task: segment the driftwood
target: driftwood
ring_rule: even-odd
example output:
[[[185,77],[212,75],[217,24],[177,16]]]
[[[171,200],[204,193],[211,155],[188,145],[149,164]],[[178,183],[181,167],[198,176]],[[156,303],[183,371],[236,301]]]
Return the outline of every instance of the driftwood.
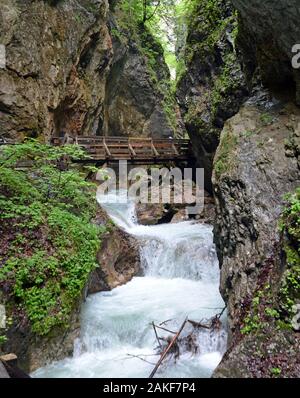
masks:
[[[220,330],[222,326],[221,317],[227,308],[225,306],[220,313],[207,320],[202,320],[198,322],[187,318],[185,319],[178,332],[175,332],[162,326],[174,320],[172,319],[166,320],[157,325],[153,321],[151,324],[155,334],[156,339],[159,345],[156,349],[159,350],[157,354],[149,355],[136,355],[126,354],[132,358],[137,358],[154,366],[154,364],[146,360],[145,357],[154,356],[160,356],[160,357],[149,377],[152,379],[159,368],[168,355],[173,355],[176,362],[180,355],[180,348],[183,347],[183,349],[194,354],[198,353],[199,349],[199,345],[197,339],[197,330],[199,329],[212,330],[210,331]],[[183,337],[179,337],[188,322],[194,328],[191,332]],[[170,333],[170,336],[166,337],[162,337],[158,335],[157,329]],[[160,343],[164,341],[164,344]]]
[[[202,321],[198,322],[196,322],[192,320],[188,320],[189,323],[195,328],[200,328],[212,330],[217,330],[221,328],[222,324],[220,320],[221,316],[222,316],[226,309],[226,307],[224,307],[222,311],[218,314],[211,318],[207,323],[203,323]]]
[[[154,327],[170,333],[172,334],[176,334],[177,332],[172,331],[166,328],[156,325],[153,323]]]
[[[154,330],[155,335],[158,342],[160,348],[162,347],[159,337],[157,333],[156,326],[154,323],[155,322],[152,322],[152,326]]]
[[[172,347],[176,342],[176,341],[180,335],[184,328],[186,324],[188,319],[186,318],[185,320],[178,331],[162,354],[160,358],[150,375],[149,378],[153,378],[159,367],[165,358]]]
[[[211,328],[210,325],[201,323],[202,322],[197,322],[192,320],[188,320],[189,323],[195,328],[200,328],[209,329]]]

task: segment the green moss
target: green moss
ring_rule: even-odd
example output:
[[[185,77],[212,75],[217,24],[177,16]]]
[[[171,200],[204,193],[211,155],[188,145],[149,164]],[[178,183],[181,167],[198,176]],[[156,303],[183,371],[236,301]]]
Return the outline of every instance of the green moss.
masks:
[[[249,308],[244,318],[242,323],[241,334],[245,335],[253,333],[260,333],[268,329],[271,322],[277,322],[280,316],[278,310],[274,306],[273,292],[270,285],[267,283],[260,288],[256,291],[253,298]]]
[[[91,271],[97,266],[96,254],[100,245],[101,234],[106,230],[92,224],[91,220],[96,211],[95,186],[85,181],[85,174],[80,172],[70,164],[60,167],[62,157],[69,155],[77,159],[84,156],[81,150],[75,147],[67,147],[56,148],[33,141],[29,141],[23,144],[3,148],[0,155],[0,242],[2,249],[0,259],[2,265],[0,271],[0,287],[5,286],[9,293],[6,299],[13,309],[18,308],[18,315],[22,314],[29,319],[33,331],[40,335],[48,334],[55,326],[68,326],[69,317],[81,294]],[[22,170],[17,167],[20,162],[26,162],[32,164],[26,169]]]
[[[119,3],[118,24],[118,28],[114,28],[111,33],[119,38],[119,40],[124,41],[124,37],[129,37],[135,44],[139,52],[144,59],[149,76],[149,80],[161,101],[162,110],[164,111],[169,126],[175,134],[177,129],[176,104],[175,90],[173,84],[170,80],[169,71],[167,65],[167,61],[176,64],[176,59],[175,55],[165,51],[165,47],[161,37],[156,34],[154,20],[145,24],[142,21],[142,10],[140,2],[130,2],[123,0]]]
[[[238,84],[233,73],[234,69],[234,66],[236,62],[236,57],[234,53],[228,53],[224,58],[224,65],[220,74],[215,81],[211,94],[210,102],[211,112],[213,117],[216,117],[219,108],[222,103],[227,100],[227,97],[231,94],[238,88]]]
[[[249,309],[243,321],[243,325],[241,331],[242,334],[248,334],[263,331],[266,325],[266,331],[268,323],[273,323],[276,328],[282,330],[293,330],[292,321],[295,315],[294,310],[294,305],[300,302],[300,201],[300,188],[293,194],[287,195],[287,205],[283,212],[279,227],[283,235],[285,241],[284,250],[286,257],[287,268],[281,278],[281,282],[276,282],[273,288],[268,284],[265,284],[263,288],[259,289],[255,294]]]
[[[195,36],[195,39],[191,40],[191,45],[194,51],[205,48],[212,48],[221,38],[225,31],[230,28],[234,40],[236,38],[238,30],[237,17],[237,13],[230,13],[228,17],[224,17],[228,8],[228,4],[223,0],[199,0],[192,2],[195,4],[190,9],[190,18],[192,18],[192,30],[203,33],[205,36],[200,42]]]
[[[282,372],[282,370],[280,368],[276,367],[271,369],[271,374],[275,376],[280,376]]]
[[[260,119],[263,125],[266,126],[271,125],[274,121],[274,117],[268,113],[263,113],[260,117]]]
[[[191,63],[193,68],[199,63],[203,65],[203,70],[207,69],[207,72],[202,71],[202,75],[206,75],[206,81],[202,83],[206,90],[202,95],[200,110],[194,104],[188,104],[188,111],[185,117],[185,122],[198,129],[199,134],[207,134],[216,135],[218,140],[220,129],[211,127],[218,124],[222,116],[224,109],[228,109],[231,105],[229,103],[236,94],[237,90],[241,85],[237,69],[238,65],[235,53],[231,47],[225,45],[221,47],[220,42],[224,43],[224,36],[230,34],[234,45],[238,30],[237,15],[231,8],[228,2],[223,0],[213,0],[209,1],[202,0],[194,1],[190,10],[189,33],[185,54],[185,68],[189,69]],[[204,123],[198,115],[203,113],[203,106],[206,107],[210,114],[209,121]],[[214,65],[213,73],[208,72],[212,70],[211,65]],[[219,164],[221,172],[223,164]],[[183,72],[181,79],[186,75]],[[218,54],[218,60],[216,60],[216,54]]]
[[[282,218],[279,224],[280,229],[285,239],[284,249],[286,256],[287,269],[284,274],[279,294],[280,300],[280,306],[285,322],[290,324],[295,314],[293,308],[296,303],[300,301],[300,188],[298,188],[294,194],[287,195],[286,200],[287,198],[288,203],[287,207],[284,209]]]
[[[110,31],[110,32],[112,36],[113,37],[118,39],[121,43],[125,43],[126,41],[126,37],[122,31],[116,28],[112,28]]]
[[[229,170],[233,164],[234,158],[233,152],[237,146],[238,142],[238,138],[230,131],[226,130],[221,138],[221,140],[217,154],[217,157],[214,166],[215,173],[218,178],[224,173]]]

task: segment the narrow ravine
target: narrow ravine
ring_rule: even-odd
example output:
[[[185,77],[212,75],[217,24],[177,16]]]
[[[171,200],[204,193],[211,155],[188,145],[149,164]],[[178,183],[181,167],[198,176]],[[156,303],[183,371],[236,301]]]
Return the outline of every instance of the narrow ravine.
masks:
[[[130,282],[109,292],[98,293],[88,297],[82,308],[81,321],[81,338],[75,343],[74,356],[37,370],[32,376],[37,377],[148,377],[158,357],[152,356],[157,345],[151,322],[159,323],[172,319],[168,324],[169,329],[177,330],[182,322],[187,316],[196,321],[210,318],[222,310],[224,303],[219,292],[219,268],[213,240],[212,226],[189,222],[151,226],[140,226],[136,221],[134,204],[130,202],[124,204],[116,203],[116,196],[111,195],[111,203],[101,204],[115,223],[139,240],[141,244],[141,257],[144,276],[136,277]],[[161,367],[155,377],[209,377],[220,361],[226,348],[225,314],[222,318],[223,329],[216,331],[200,330],[197,335],[198,353],[193,355],[182,347],[180,356],[176,363],[172,358]],[[146,357],[151,364],[127,355]],[[182,334],[188,333],[189,325]]]

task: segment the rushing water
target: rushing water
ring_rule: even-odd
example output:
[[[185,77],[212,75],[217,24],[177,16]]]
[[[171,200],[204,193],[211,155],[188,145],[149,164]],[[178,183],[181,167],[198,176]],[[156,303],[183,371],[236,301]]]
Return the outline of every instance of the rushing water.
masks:
[[[141,258],[145,276],[135,278],[130,282],[109,292],[103,292],[89,296],[83,306],[81,316],[81,337],[75,344],[73,357],[52,364],[36,371],[33,377],[148,377],[159,356],[153,356],[157,343],[151,323],[153,320],[156,324],[169,320],[166,327],[177,331],[186,317],[196,321],[209,318],[220,312],[224,305],[218,289],[219,281],[219,269],[213,240],[212,227],[191,222],[153,226],[141,226],[136,223],[134,205],[130,202],[125,204],[117,203],[101,203],[110,216],[119,226],[141,241]],[[169,359],[159,370],[155,377],[210,377],[221,358],[226,346],[226,329],[212,332],[201,328],[196,337],[199,348],[197,354],[193,354],[182,346],[179,360]],[[191,331],[191,326],[187,325],[182,333],[182,337]],[[142,356],[147,362],[133,356]],[[166,337],[169,333],[159,332]],[[115,196],[111,196],[112,202],[115,202]],[[221,321],[226,322],[225,315]]]

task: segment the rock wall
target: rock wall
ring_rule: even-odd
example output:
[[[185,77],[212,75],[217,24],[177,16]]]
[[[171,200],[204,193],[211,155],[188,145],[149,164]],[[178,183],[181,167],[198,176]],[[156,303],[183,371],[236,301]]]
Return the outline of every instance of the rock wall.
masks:
[[[290,273],[300,265],[297,255],[290,261],[286,246],[286,237],[278,228],[285,204],[284,196],[300,186],[299,159],[300,132],[299,89],[299,71],[292,68],[292,46],[299,41],[299,19],[300,5],[297,0],[281,1],[234,0],[230,1],[218,0],[210,2],[199,0],[190,19],[185,54],[186,67],[178,86],[178,96],[188,132],[192,140],[199,165],[206,169],[206,188],[213,191],[216,203],[215,238],[221,270],[221,292],[228,306],[229,346],[222,362],[216,371],[214,377],[300,377],[299,335],[286,322],[286,312],[282,303],[282,291],[293,302],[286,287],[289,283]],[[294,286],[299,286],[299,277],[293,276]]]
[[[299,33],[300,5],[298,0],[276,0],[275,2],[271,0],[266,0],[262,2],[258,0],[232,0],[233,4],[240,13],[240,18],[238,44],[240,50],[243,57],[246,73],[251,76],[255,68],[259,67],[261,76],[264,83],[272,90],[278,93],[287,92],[292,96],[296,96],[298,104],[300,104],[300,69],[292,69],[292,47],[296,44],[300,44]]]
[[[299,159],[300,137],[300,111],[296,105],[299,94],[297,90],[299,72],[291,68],[291,46],[297,42],[298,31],[297,24],[300,8],[298,2],[266,2],[231,0],[239,11],[239,28],[236,43],[245,77],[251,90],[248,101],[242,106],[237,114],[226,122],[215,157],[213,182],[217,214],[215,225],[215,236],[221,268],[221,291],[228,307],[230,342],[228,350],[214,377],[300,377],[299,334],[286,324],[282,290],[291,303],[295,302],[287,288],[289,275],[299,266],[299,256],[290,263],[286,249],[286,240],[279,228],[280,221],[285,205],[285,195],[300,186]],[[293,280],[297,287],[297,275]]]
[[[221,292],[227,304],[230,336],[229,350],[215,375],[217,377],[273,377],[273,369],[279,369],[284,377],[300,377],[299,335],[291,330],[285,330],[280,321],[282,313],[278,312],[281,305],[279,291],[285,282],[287,263],[283,248],[282,235],[279,229],[279,221],[285,203],[284,195],[300,186],[299,160],[300,140],[300,110],[293,104],[275,104],[266,100],[255,98],[245,104],[236,116],[226,122],[215,158],[213,179],[217,213],[215,224],[215,236],[221,268]]]
[[[246,81],[236,54],[235,41],[237,33],[237,18],[229,1],[221,0],[210,2],[200,0],[195,6],[189,21],[188,34],[184,54],[186,69],[178,83],[177,94],[187,131],[192,141],[194,151],[197,156],[198,166],[205,168],[205,182],[207,191],[212,191],[211,179],[214,155],[219,142],[219,138],[225,121],[237,112],[248,93]]]
[[[47,1],[13,0],[0,0],[0,42],[6,46],[7,61],[5,69],[0,69],[0,134],[6,136],[19,139],[26,135],[33,136],[42,135],[47,138],[62,131],[71,131],[76,134],[93,134],[97,132],[105,94],[105,84],[112,53],[112,44],[106,23],[108,8],[107,0],[94,1],[90,0],[75,1],[71,0],[54,2]]]
[[[107,230],[106,234],[102,237],[101,246],[97,256],[99,267],[91,274],[86,293],[91,294],[112,289],[129,281],[135,276],[141,272],[140,264],[139,245],[136,239],[132,237],[124,231],[120,229],[111,221],[103,210],[99,209],[96,221],[97,225],[105,225]]]
[[[67,132],[80,135],[122,135],[167,137],[174,134],[176,123],[172,125],[172,109],[167,111],[167,99],[168,89],[162,90],[160,82],[169,80],[169,72],[163,58],[162,48],[154,40],[149,33],[144,44],[118,27],[120,13],[113,9],[114,3],[107,0],[68,0],[62,1],[32,0],[0,0],[0,44],[5,45],[7,58],[6,68],[0,70],[0,136],[21,139],[25,136],[37,137],[42,136],[47,140],[52,136]],[[149,72],[147,55],[142,51],[145,44],[155,57],[157,62]]]
[[[110,135],[145,136],[151,136],[155,138],[173,136],[177,129],[176,125],[172,124],[172,118],[167,114],[168,98],[168,85],[170,74],[164,59],[163,50],[161,46],[144,27],[135,27],[134,32],[125,26],[130,22],[125,19],[120,10],[116,10],[110,16],[109,26],[112,33],[112,39],[114,54],[110,71],[107,81],[103,117],[103,132]]]

